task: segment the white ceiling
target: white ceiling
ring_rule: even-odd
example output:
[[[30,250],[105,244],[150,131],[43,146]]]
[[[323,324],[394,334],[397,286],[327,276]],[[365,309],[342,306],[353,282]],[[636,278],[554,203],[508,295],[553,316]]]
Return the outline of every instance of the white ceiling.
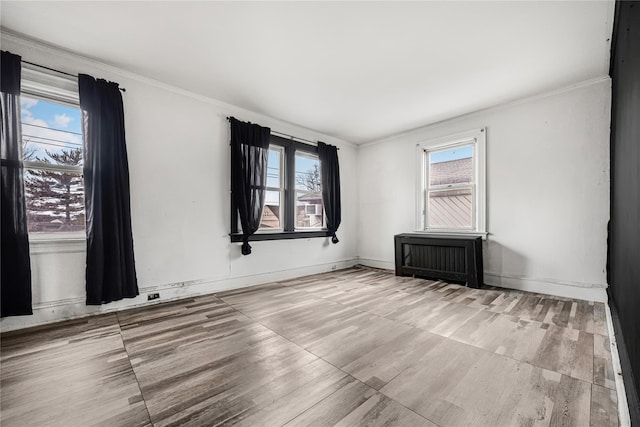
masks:
[[[191,91],[353,142],[363,143],[462,114],[608,74],[609,49],[613,15],[613,0],[586,2],[579,1],[499,2],[57,2],[24,2],[2,1],[1,26],[133,72]]]

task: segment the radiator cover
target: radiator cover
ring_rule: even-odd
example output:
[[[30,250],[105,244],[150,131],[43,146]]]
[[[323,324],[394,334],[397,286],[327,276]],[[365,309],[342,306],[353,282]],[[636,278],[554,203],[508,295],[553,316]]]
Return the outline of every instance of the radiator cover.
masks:
[[[456,282],[463,282],[474,288],[479,288],[483,283],[483,267],[481,238],[473,236],[445,235],[414,233],[403,233],[395,236],[395,260],[396,276],[412,276],[445,280]]]

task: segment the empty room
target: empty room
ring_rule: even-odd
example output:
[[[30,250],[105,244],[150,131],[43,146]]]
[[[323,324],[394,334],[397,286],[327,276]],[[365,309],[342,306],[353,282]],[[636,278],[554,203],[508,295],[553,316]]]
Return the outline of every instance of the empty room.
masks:
[[[0,1],[2,208],[0,359],[0,425],[5,426],[577,426],[640,426],[640,422],[640,111],[640,3],[629,1],[283,1]]]

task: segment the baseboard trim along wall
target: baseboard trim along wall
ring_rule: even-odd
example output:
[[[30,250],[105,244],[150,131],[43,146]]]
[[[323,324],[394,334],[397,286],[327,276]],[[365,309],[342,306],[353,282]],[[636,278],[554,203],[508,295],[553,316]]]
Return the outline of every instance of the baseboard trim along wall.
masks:
[[[391,262],[374,259],[358,257],[358,263],[365,266],[383,269],[390,270],[395,270],[395,263]]]
[[[520,276],[502,275],[494,273],[484,272],[484,279],[485,284],[504,288],[515,289],[524,291],[577,299],[598,302],[607,302],[606,285],[593,284],[573,282],[564,282],[548,279],[532,278]]]
[[[140,307],[177,299],[191,297],[234,289],[330,271],[334,269],[345,269],[357,264],[394,271],[396,265],[392,262],[361,257],[336,261],[303,267],[231,277],[213,278],[140,287],[140,294],[137,298],[126,299],[101,306],[87,306],[83,298],[73,298],[46,302],[33,305],[33,315],[3,318],[0,324],[0,331],[3,332],[99,314],[113,312],[131,308]],[[598,285],[553,282],[546,279],[538,279],[485,273],[485,284],[512,289],[578,299],[601,302],[607,302],[606,288]],[[160,298],[151,302],[147,300],[147,293],[160,293]]]
[[[215,278],[140,287],[140,295],[135,298],[121,300],[101,306],[86,306],[84,298],[73,298],[46,302],[33,305],[33,315],[2,318],[0,325],[0,331],[4,332],[38,326],[95,315],[121,311],[126,309],[142,307],[179,299],[193,297],[283,280],[348,268],[357,264],[357,258],[352,258],[308,266],[260,273],[221,278]],[[160,293],[160,298],[149,302],[146,295],[150,293]]]
[[[505,288],[537,293],[597,302],[607,302],[606,285],[592,284],[577,282],[562,282],[550,279],[530,278],[530,277],[506,275],[489,272],[484,272],[484,283],[488,285]],[[359,257],[358,263],[366,266],[391,270],[395,269],[394,262]]]
[[[614,327],[614,323],[611,308],[607,302],[605,311],[606,317],[606,322],[608,330],[611,356],[615,380],[618,403],[618,417],[619,425],[623,427],[631,426],[631,421],[629,407],[623,378],[622,363],[618,349],[618,345]],[[629,381],[630,385],[633,382]]]

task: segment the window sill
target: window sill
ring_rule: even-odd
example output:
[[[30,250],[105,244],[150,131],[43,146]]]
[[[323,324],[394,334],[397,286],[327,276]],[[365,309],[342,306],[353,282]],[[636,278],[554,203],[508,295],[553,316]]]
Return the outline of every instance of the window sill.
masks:
[[[86,237],[84,233],[38,233],[29,235],[30,254],[63,253],[81,253],[86,251]]]
[[[486,240],[489,233],[487,232],[468,230],[469,231],[457,230],[416,230],[415,233],[421,234],[425,234],[441,236],[445,237],[446,236],[476,237],[480,237],[484,240]]]
[[[259,232],[254,234],[249,237],[249,241],[287,240],[292,239],[319,238],[317,237],[329,237],[330,235],[327,230],[320,230],[316,231],[306,231],[284,232],[271,233],[263,232]],[[230,234],[231,242],[243,242],[243,234]]]
[[[58,242],[62,243],[75,242],[86,242],[86,236],[84,232],[40,232],[29,234],[29,243],[52,242]]]

